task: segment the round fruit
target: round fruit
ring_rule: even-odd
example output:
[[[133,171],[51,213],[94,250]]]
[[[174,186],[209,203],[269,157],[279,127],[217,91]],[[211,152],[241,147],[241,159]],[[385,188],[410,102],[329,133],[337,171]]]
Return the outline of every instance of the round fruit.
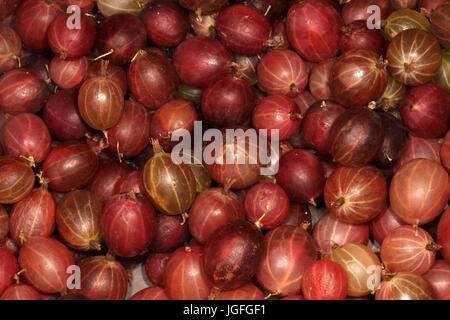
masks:
[[[224,72],[228,71],[232,60],[232,55],[218,40],[205,37],[195,37],[193,38],[187,39],[180,43],[175,50],[173,58],[173,64],[182,82],[192,86],[201,88],[210,82],[213,77]]]
[[[161,253],[165,253],[170,252],[184,245],[189,242],[190,236],[187,223],[183,223],[183,219],[180,215],[174,216],[168,215],[161,213],[157,213],[157,226],[154,238],[153,239],[149,248],[152,252]],[[191,221],[192,217],[188,220]]]
[[[450,40],[448,22],[448,18],[450,14],[450,3],[447,1],[445,1],[434,10],[433,10],[430,18],[431,20],[431,28],[432,32],[438,39],[441,45],[447,49],[450,49]]]
[[[196,184],[194,176],[190,168],[185,163],[176,164],[173,162],[170,154],[165,153],[157,140],[152,140],[155,155],[146,162],[143,171],[143,184],[146,192],[155,208],[164,213],[172,215],[183,214],[190,208],[196,196]]]
[[[419,29],[409,29],[398,34],[390,43],[387,49],[386,57],[389,63],[388,69],[392,77],[396,80],[408,86],[416,86],[427,83],[435,77],[441,65],[442,57],[441,49],[437,40],[434,36],[427,32]],[[417,43],[417,45],[411,45]]]
[[[96,41],[96,47],[101,55],[106,55],[109,60],[114,64],[120,65],[130,63],[137,52],[145,47],[147,36],[145,27],[141,20],[129,13],[119,13],[113,15],[105,20],[98,30]]]
[[[19,36],[15,30],[5,25],[0,25],[0,72],[6,72],[16,68],[20,65],[20,57],[22,53],[22,42]]]
[[[318,251],[315,243],[311,236],[301,227],[289,226],[280,226],[266,233],[264,238],[263,255],[261,262],[258,267],[256,277],[259,284],[265,289],[274,295],[288,296],[297,294],[301,291],[302,283],[302,279],[305,271],[318,257]]]
[[[33,171],[25,160],[12,156],[6,155],[8,156],[0,156],[0,204],[12,204],[19,201],[29,194],[33,187],[35,179]]]
[[[385,238],[382,243],[380,253],[380,257],[385,267],[389,273],[410,272],[421,275],[427,272],[434,264],[436,253],[440,246],[436,244],[430,234],[421,228],[405,225],[392,230]]]
[[[347,276],[343,268],[338,264],[329,260],[321,260],[313,263],[304,271],[302,282],[302,292],[306,300],[344,300],[347,295],[347,289],[348,285]]]
[[[57,86],[66,89],[78,88],[82,84],[86,78],[88,73],[89,63],[88,59],[86,57],[62,59],[56,55],[52,60],[50,64],[49,70],[51,78]]]
[[[112,80],[105,77],[92,77],[85,81],[81,87],[78,94],[78,108],[81,116],[86,123],[92,128],[98,130],[105,130],[112,127],[118,123],[123,113],[124,103],[124,93],[117,83]]]
[[[309,146],[319,153],[325,155],[329,154],[329,150],[328,146],[329,142],[329,133],[333,123],[345,110],[342,106],[331,101],[324,100],[320,102],[316,102],[310,106],[302,122],[302,130],[305,140]]]
[[[174,2],[160,0],[158,1],[153,1],[146,8],[141,15],[142,22],[145,26],[149,40],[159,46],[166,47],[173,47],[178,45],[183,40],[184,40],[189,30],[188,14]]]
[[[157,286],[164,286],[164,282],[165,268],[171,256],[171,253],[152,253],[147,256],[144,266],[145,268],[145,272],[151,283]]]
[[[89,299],[94,300],[125,300],[128,288],[128,275],[126,270],[121,264],[110,257],[96,256],[97,257],[88,258],[82,261],[80,265],[81,281],[81,289],[74,291],[82,294]]]
[[[306,65],[302,58],[293,51],[286,49],[280,49],[271,51],[264,55],[257,67],[258,82],[261,89],[271,95],[286,95],[289,97],[294,97],[301,93],[306,87],[308,80],[308,73]]]
[[[380,55],[384,55],[387,45],[387,43],[381,31],[376,29],[369,29],[367,26],[367,21],[363,20],[357,20],[341,28],[341,33],[339,43],[339,48],[342,54],[352,50],[363,49],[367,49],[372,51]]]
[[[303,57],[307,60],[313,62],[319,62],[337,55],[339,51],[339,30],[343,24],[342,19],[334,7],[324,0],[305,0],[293,5],[288,11],[286,21],[286,28],[289,41],[294,49]]]
[[[388,280],[384,280],[381,284],[380,288],[376,291],[375,299],[378,300],[434,300],[434,294],[433,289],[429,283],[422,277],[413,273],[405,272],[400,272]]]
[[[143,195],[131,192],[128,194],[121,194],[113,196],[110,201],[106,203],[101,220],[103,235],[108,248],[121,257],[134,257],[143,253],[150,244],[155,234],[156,228],[156,218],[154,210],[147,198]]]
[[[50,1],[46,0],[24,0],[15,13],[14,25],[23,42],[24,46],[31,51],[41,53],[50,50],[47,37],[49,27],[54,20],[58,15],[66,10],[66,4],[64,0],[54,0]]]
[[[207,299],[212,287],[211,283],[203,269],[202,262],[204,255],[203,247],[195,245],[178,248],[174,253],[173,253],[166,266],[165,271],[165,289],[167,296],[173,300],[205,300]]]
[[[338,58],[331,69],[329,84],[331,92],[335,100],[342,105],[348,107],[359,107],[367,105],[370,101],[377,101],[382,95],[387,87],[388,77],[388,73],[386,69],[387,62],[383,60],[382,56],[370,50],[365,49],[349,50]]]
[[[331,58],[322,61],[319,63],[314,65],[311,70],[308,84],[312,95],[318,100],[334,100],[329,86],[329,79],[332,68],[337,58]]]
[[[59,140],[79,140],[85,137],[85,135],[89,130],[87,126],[83,121],[79,113],[77,103],[77,96],[74,90],[61,90],[51,96],[46,105],[43,111],[43,118],[52,135]]]
[[[98,159],[96,154],[87,143],[79,141],[68,141],[60,144],[52,150],[46,159],[43,164],[43,170],[45,178],[49,179],[49,188],[55,191],[62,192],[66,192],[84,187],[88,184],[97,171],[98,165]]]
[[[150,134],[152,138],[157,139],[162,147],[167,151],[171,151],[174,146],[178,144],[179,141],[185,139],[184,133],[188,134],[192,134],[194,130],[194,123],[199,120],[200,117],[198,112],[193,103],[189,101],[176,99],[178,100],[173,100],[165,104],[161,107],[153,114],[150,125]],[[172,141],[172,134],[176,134],[178,141]],[[181,130],[184,134],[179,134]]]
[[[271,133],[278,131],[278,139],[281,141],[288,139],[298,130],[301,124],[302,120],[301,110],[295,102],[295,101],[288,97],[283,95],[272,95],[262,99],[256,106],[253,111],[252,118],[253,127],[258,130],[259,134],[274,139],[275,135]],[[266,130],[268,131],[263,133],[262,130]]]
[[[271,182],[261,182],[252,187],[246,194],[244,204],[247,219],[254,224],[260,229],[272,229],[282,224],[289,214],[289,207],[290,209],[289,199],[285,191],[278,185]]]
[[[16,259],[14,255],[5,249],[0,248],[0,298],[7,288],[11,286],[14,282],[14,277],[17,272],[19,267]]]
[[[356,20],[363,20],[373,22],[378,22],[373,20],[373,10],[369,10],[369,6],[377,6],[380,11],[380,19],[385,20],[391,11],[391,7],[390,0],[350,0],[346,1],[342,9],[342,16],[345,24],[348,24]]]
[[[85,190],[75,190],[64,195],[57,206],[56,215],[56,221],[59,235],[64,242],[70,247],[79,251],[100,250],[103,237],[101,227],[101,220],[103,207],[103,203],[95,197],[93,193]]]
[[[310,202],[311,204],[315,204],[314,199],[318,197],[322,192],[325,181],[323,169],[317,157],[305,150],[299,149],[294,149],[285,154],[280,160],[279,165],[279,170],[276,176],[277,183],[283,188],[289,197],[290,200],[296,202]]]
[[[385,112],[380,114],[384,130],[384,136],[382,144],[372,162],[379,168],[386,168],[391,167],[401,157],[406,143],[408,138],[407,132],[402,122],[389,113]]]
[[[197,196],[192,205],[189,212],[189,230],[194,239],[201,244],[205,243],[217,229],[226,223],[235,220],[245,220],[245,210],[244,206],[235,193],[234,193],[227,188],[213,187],[202,192]]]
[[[383,141],[384,134],[382,120],[378,114],[366,107],[352,108],[339,116],[334,122],[331,128],[328,136],[329,142],[329,151],[336,162],[343,166],[358,167],[364,166],[370,163],[377,153]]]
[[[179,79],[174,67],[169,59],[163,54],[148,49],[138,51],[134,59],[131,63],[128,69],[128,84],[130,89],[131,95],[148,108],[152,109],[156,109],[174,98],[176,94],[179,83]]]
[[[397,215],[405,222],[409,224],[421,225],[430,222],[441,213],[448,201],[448,174],[444,168],[437,162],[427,159],[414,159],[402,166],[395,174],[392,180],[389,191],[389,197],[392,208]]]
[[[43,187],[34,189],[24,198],[15,204],[11,210],[10,221],[10,235],[17,245],[21,246],[29,239],[34,236],[41,236],[50,237],[54,231],[55,225],[55,204],[52,195],[46,190],[45,185]]]
[[[349,243],[333,250],[329,259],[337,263],[345,270],[348,281],[348,288],[347,295],[351,297],[362,297],[374,291],[379,285],[381,274],[381,265],[377,256],[374,252],[364,245],[352,243]]]
[[[227,48],[236,53],[248,55],[255,55],[260,53],[266,48],[268,40],[272,32],[272,27],[267,18],[256,10],[250,7],[242,5],[232,5],[221,11],[216,20],[216,26],[218,37]]]
[[[450,93],[438,85],[429,83],[412,88],[407,95],[400,107],[400,111],[404,124],[416,135],[425,138],[438,138],[444,135],[448,131],[450,124],[450,110],[448,106],[450,105]]]
[[[204,248],[204,253],[202,259],[205,273],[212,282],[214,287],[209,297],[214,297],[219,291],[236,289],[249,282],[255,274],[262,257],[263,249],[263,237],[260,231],[253,225],[247,221],[235,220],[224,225],[215,231],[208,240]]]
[[[9,120],[3,128],[3,141],[6,151],[11,155],[26,158],[37,164],[45,160],[50,151],[51,145],[51,138],[50,133],[44,121],[39,117],[33,114],[27,113],[22,113]]]
[[[367,224],[358,224],[358,225],[346,223],[339,220],[331,213],[325,213],[318,221],[314,228],[312,235],[321,252],[322,256],[326,257],[330,255],[333,249],[344,245],[348,243],[353,243],[367,245],[369,238],[369,229]]]
[[[343,167],[338,168],[326,181],[324,191],[324,198],[327,209],[340,220],[347,223],[358,224],[365,223],[373,219],[386,207],[387,189],[386,181],[382,173],[373,166],[366,166],[357,168]]]
[[[211,82],[203,88],[201,96],[201,108],[204,118],[212,127],[219,128],[233,128],[244,124],[250,116],[255,104],[255,95],[253,89],[247,81],[239,78],[229,73],[227,73],[218,77],[215,81]],[[194,109],[192,103],[190,108]]]
[[[388,41],[390,41],[398,34],[403,31],[411,29],[420,29],[431,33],[431,25],[429,21],[426,16],[412,9],[407,8],[401,10],[395,11],[389,15],[384,28],[384,33]]]
[[[87,55],[92,48],[93,48],[96,36],[96,28],[94,22],[87,15],[80,15],[78,20],[73,19],[73,12],[69,13],[64,12],[58,15],[49,26],[47,36],[49,45],[54,54],[62,59],[71,58],[79,58]]]
[[[3,295],[1,297],[0,295],[0,300],[13,300],[11,301],[18,300],[42,300],[42,298],[38,291],[37,291],[31,286],[24,284],[22,284],[18,283],[20,284],[15,284],[6,289]]]
[[[0,107],[4,112],[11,113],[21,113],[25,112],[34,113],[39,111],[45,103],[50,94],[49,89],[45,81],[40,78],[38,74],[30,70],[24,69],[15,69],[3,74],[0,78]]]
[[[203,152],[210,152],[208,161],[213,164],[208,167],[210,171],[212,179],[224,187],[231,180],[230,189],[244,189],[258,182],[262,169],[260,164],[261,160],[259,156],[262,149],[256,140],[258,138],[254,132],[248,140],[245,135],[235,135],[230,142],[225,136],[223,140],[217,156],[215,150],[207,149]]]
[[[445,300],[445,298],[450,296],[450,265],[443,260],[436,260],[431,269],[426,273],[423,276],[424,279],[429,282],[433,289],[433,291],[437,299],[441,300]]]
[[[10,252],[16,257],[18,256],[19,248],[12,238],[8,237],[5,238],[1,240],[0,241],[0,248],[5,249]]]
[[[61,292],[67,288],[67,281],[70,276],[67,272],[68,268],[74,265],[74,260],[68,249],[61,243],[53,238],[36,236],[27,240],[20,250],[19,257],[20,269],[26,269],[23,275],[27,282],[42,293],[49,294]]]

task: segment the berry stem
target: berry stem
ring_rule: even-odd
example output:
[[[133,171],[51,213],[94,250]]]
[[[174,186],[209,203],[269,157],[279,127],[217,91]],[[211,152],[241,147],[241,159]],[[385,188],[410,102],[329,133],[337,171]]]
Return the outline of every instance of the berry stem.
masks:
[[[331,207],[335,208],[339,208],[343,206],[345,203],[345,198],[341,196],[339,198],[332,202],[331,203]]]
[[[114,48],[111,48],[109,51],[93,59],[93,61],[97,61],[114,53],[115,49],[114,51]]]

